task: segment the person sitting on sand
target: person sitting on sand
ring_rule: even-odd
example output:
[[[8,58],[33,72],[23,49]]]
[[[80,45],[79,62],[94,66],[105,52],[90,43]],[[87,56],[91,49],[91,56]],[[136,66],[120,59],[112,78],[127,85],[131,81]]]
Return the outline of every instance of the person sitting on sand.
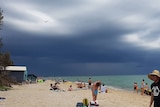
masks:
[[[103,84],[101,87],[101,92],[103,93],[107,93],[108,92],[107,87]]]
[[[70,87],[69,86],[68,91],[72,91],[73,89],[71,84]]]
[[[149,87],[147,82],[145,85],[145,90],[149,90]]]
[[[86,87],[85,83],[81,82],[82,83],[77,83],[77,88],[82,88]]]
[[[149,88],[148,83],[145,84],[145,89],[144,93],[147,95],[151,95],[151,90]]]
[[[82,88],[82,81],[81,83],[77,83],[77,88]]]
[[[60,90],[60,88],[56,85],[59,83],[56,82],[54,86],[51,84],[50,85],[51,89],[49,90]]]
[[[95,81],[97,82],[94,82],[91,88],[92,93],[93,101],[96,103],[98,92],[99,87],[100,89],[101,83],[100,81]]]
[[[50,86],[50,90],[53,90],[53,84],[51,82]]]

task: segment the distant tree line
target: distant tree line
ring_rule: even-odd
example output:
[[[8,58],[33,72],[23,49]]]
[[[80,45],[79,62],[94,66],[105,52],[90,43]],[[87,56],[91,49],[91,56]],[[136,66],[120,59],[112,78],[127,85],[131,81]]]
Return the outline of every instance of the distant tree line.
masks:
[[[8,52],[2,52],[2,50],[3,44],[1,34],[0,36],[0,86],[6,86],[10,84],[10,82],[12,82],[11,78],[9,77],[9,73],[10,72],[6,71],[6,67],[10,65],[13,65],[13,61],[11,60],[10,53]],[[3,11],[0,7],[0,30],[2,30],[4,16],[3,15]]]

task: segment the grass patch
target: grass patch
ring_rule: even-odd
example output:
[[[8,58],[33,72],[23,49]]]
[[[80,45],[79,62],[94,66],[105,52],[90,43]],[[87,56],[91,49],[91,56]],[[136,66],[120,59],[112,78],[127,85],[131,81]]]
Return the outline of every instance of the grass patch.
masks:
[[[10,89],[10,87],[2,86],[0,86],[0,91],[6,91]]]

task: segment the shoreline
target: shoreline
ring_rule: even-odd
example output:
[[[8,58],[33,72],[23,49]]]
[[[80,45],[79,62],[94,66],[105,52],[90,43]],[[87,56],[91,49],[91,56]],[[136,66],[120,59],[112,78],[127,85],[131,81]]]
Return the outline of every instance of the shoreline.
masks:
[[[140,88],[142,79],[144,79],[146,84],[147,82],[149,87],[152,83],[152,81],[148,79],[149,78],[145,75],[105,75],[103,76],[63,76],[47,77],[43,77],[50,80],[64,80],[62,79],[72,81],[77,81],[82,82],[80,81],[88,82],[88,79],[91,78],[92,82],[100,80],[109,88],[118,89],[122,89],[131,91],[133,90],[134,82],[138,83],[139,88]]]
[[[47,80],[43,83],[31,84],[27,84],[20,86],[16,85],[12,87],[14,88],[8,91],[0,91],[0,97],[4,97],[5,99],[0,101],[0,107],[29,107],[27,106],[34,107],[76,107],[76,103],[78,102],[82,102],[83,99],[86,98],[90,101],[92,100],[91,90],[89,89],[78,89],[75,82],[60,83],[59,86],[62,89],[66,91],[62,92],[57,92],[50,90],[50,83],[54,83],[55,82],[51,80]],[[145,107],[149,106],[150,96],[144,95],[143,96],[138,93],[129,91],[121,90],[117,90],[108,88],[108,93],[98,93],[98,95],[97,99],[99,103],[100,107]],[[72,91],[68,91],[67,88],[68,90],[69,85],[72,85],[74,90]]]

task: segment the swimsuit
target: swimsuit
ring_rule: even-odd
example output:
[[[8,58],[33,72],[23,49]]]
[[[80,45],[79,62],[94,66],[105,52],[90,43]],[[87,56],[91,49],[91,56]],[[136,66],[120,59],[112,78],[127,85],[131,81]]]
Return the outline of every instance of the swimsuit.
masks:
[[[98,90],[95,90],[94,93],[96,96],[98,94]]]

